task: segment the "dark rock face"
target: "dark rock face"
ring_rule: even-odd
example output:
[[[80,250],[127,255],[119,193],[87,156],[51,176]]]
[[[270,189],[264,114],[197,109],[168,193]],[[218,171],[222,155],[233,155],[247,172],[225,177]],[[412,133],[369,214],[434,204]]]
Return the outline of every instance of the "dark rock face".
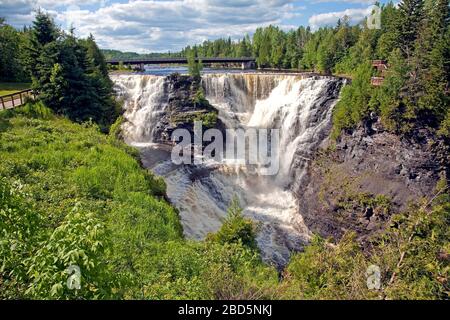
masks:
[[[448,175],[449,155],[447,147],[441,142],[435,141],[428,130],[419,130],[409,139],[402,139],[396,135],[382,130],[378,121],[361,126],[351,134],[344,134],[334,148],[322,149],[316,156],[309,168],[308,173],[296,191],[299,202],[299,212],[303,215],[306,225],[313,231],[323,236],[338,239],[347,231],[355,231],[362,242],[370,235],[383,229],[392,213],[404,211],[411,203],[425,197],[429,198],[433,196],[436,184],[441,177]]]
[[[177,129],[186,129],[191,132],[193,137],[194,120],[201,120],[205,123],[203,119],[205,115],[217,115],[217,110],[204,99],[199,100],[198,96],[200,88],[199,82],[192,77],[175,74],[166,77],[166,91],[168,95],[166,112],[160,117],[156,128],[153,132],[153,136],[154,142],[161,143],[171,143],[171,136],[173,131]],[[217,119],[213,126],[220,128],[222,124]],[[203,130],[209,129],[206,125]]]

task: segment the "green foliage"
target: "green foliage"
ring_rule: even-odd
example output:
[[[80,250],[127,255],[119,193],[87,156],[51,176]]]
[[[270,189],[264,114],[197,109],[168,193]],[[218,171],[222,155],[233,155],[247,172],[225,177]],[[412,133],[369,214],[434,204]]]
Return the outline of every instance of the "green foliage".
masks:
[[[370,83],[370,79],[373,71],[370,63],[366,62],[358,67],[354,77],[350,85],[345,86],[342,90],[341,94],[341,98],[335,108],[333,116],[333,121],[334,125],[332,135],[333,138],[337,138],[343,130],[352,128],[357,125],[360,121],[369,116],[370,107],[369,103],[373,89]]]
[[[303,253],[298,254],[292,257],[285,276],[287,284],[285,286],[285,292],[282,292],[284,298],[297,299],[363,299],[376,298],[378,294],[367,289],[365,272],[368,265],[363,253],[357,243],[353,234],[346,234],[335,247],[318,237],[314,237]]]
[[[206,113],[202,113],[200,116],[196,117],[196,121],[201,121],[203,126],[209,128],[214,128],[217,122],[218,117],[217,112],[210,112]]]
[[[0,22],[0,80],[5,81],[24,81],[28,82],[30,79],[25,69],[23,52],[27,42],[27,36],[26,32],[20,32],[3,22]]]
[[[83,122],[91,119],[100,125],[103,131],[107,131],[108,127],[114,122],[118,114],[118,108],[113,96],[112,83],[109,78],[105,60],[92,35],[86,39],[79,40],[71,33],[67,34],[58,29],[50,16],[42,12],[38,11],[29,36],[24,62],[31,75],[33,82],[32,88],[38,93],[41,100],[56,113],[65,115],[76,121]]]
[[[104,251],[107,246],[107,239],[105,226],[94,214],[83,210],[80,205],[76,204],[73,210],[66,215],[60,225],[56,227],[48,237],[36,246],[32,256],[28,257],[25,263],[27,265],[30,284],[25,294],[33,298],[44,299],[73,299],[78,298],[89,299],[110,298],[115,297],[111,291],[116,285],[116,275],[109,264]],[[67,269],[71,266],[79,266],[81,276],[80,281],[81,289],[68,288],[67,282],[69,275]]]
[[[29,252],[32,251],[39,240],[36,235],[37,232],[42,225],[42,220],[39,214],[35,212],[30,204],[25,201],[26,195],[22,189],[20,182],[14,182],[11,186],[3,176],[0,180],[0,257],[1,261],[0,270],[0,284],[2,288],[0,291],[0,299],[13,298],[18,299],[24,297],[25,285],[28,278],[27,269],[23,262],[29,257]]]
[[[187,52],[188,69],[189,75],[193,77],[198,80],[201,76],[201,72],[203,68],[201,60],[197,61],[198,57],[197,50],[195,47],[192,49],[188,49]]]
[[[446,139],[450,139],[450,110],[448,110],[446,116],[442,122],[440,128],[438,132],[439,135],[448,138]]]
[[[424,0],[402,0],[398,6],[399,14],[399,18],[397,23],[399,35],[400,47],[402,51],[405,55],[409,57],[412,52],[414,47],[414,43],[418,36],[419,32],[418,33],[424,14],[423,8]]]
[[[126,60],[130,59],[147,58],[170,57],[183,57],[180,52],[176,52],[160,53],[161,52],[153,53],[140,54],[133,52],[124,52],[117,50],[106,49],[102,49],[101,52],[107,60]]]
[[[444,194],[436,200],[433,207],[416,206],[401,214],[393,216],[390,227],[381,235],[372,239],[370,255],[363,253],[353,234],[347,234],[335,245],[315,236],[305,250],[292,258],[285,275],[285,283],[281,287],[279,292],[282,298],[322,299],[447,299],[449,290],[448,281],[450,274],[450,267],[448,262],[449,248],[449,233],[448,222],[450,211],[448,194]],[[369,290],[366,284],[368,268],[371,264],[380,267],[380,288],[376,290]]]
[[[119,116],[116,120],[110,127],[109,133],[109,137],[114,141],[116,140],[117,141],[121,140],[121,125],[122,125],[124,121],[124,117],[123,116]]]
[[[234,197],[228,210],[228,214],[219,231],[216,233],[208,235],[208,239],[211,241],[223,244],[228,243],[239,243],[253,250],[257,250],[256,237],[256,229],[253,221],[247,219],[242,216],[242,208],[240,207],[238,199]]]
[[[448,259],[449,251],[449,228],[448,224],[450,212],[450,208],[448,194],[444,194],[436,200],[432,209],[425,205],[413,207],[403,214],[394,217],[391,228],[388,233],[384,235],[372,259],[377,264],[383,267],[383,293],[387,299],[448,299],[450,268]]]
[[[24,115],[23,107],[0,113],[0,119],[7,123],[0,132],[0,177],[0,259],[1,298],[77,299],[131,298],[138,299],[160,299],[273,298],[278,278],[274,269],[264,265],[255,251],[240,243],[193,242],[184,240],[177,211],[165,201],[165,185],[162,179],[141,168],[137,159],[137,153],[117,140],[113,131],[110,137],[99,133],[97,126],[74,124],[67,120],[53,116],[47,120]],[[79,265],[81,273],[81,290],[69,290],[66,284],[69,275],[66,270],[71,265]],[[21,181],[12,186],[5,181]]]
[[[25,116],[38,119],[42,119],[47,120],[51,119],[55,116],[54,115],[51,109],[47,107],[40,101],[36,102],[37,103],[29,102],[27,103],[19,109],[16,112]]]

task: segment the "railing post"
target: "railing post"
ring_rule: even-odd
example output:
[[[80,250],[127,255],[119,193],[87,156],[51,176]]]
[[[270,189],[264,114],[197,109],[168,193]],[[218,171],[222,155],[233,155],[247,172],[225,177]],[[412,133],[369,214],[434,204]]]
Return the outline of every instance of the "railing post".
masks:
[[[15,106],[14,99],[14,95],[15,94],[11,95],[11,100],[12,98],[11,102],[12,100],[12,105],[13,109]]]
[[[2,109],[6,109],[5,106],[3,98],[0,98],[2,102]]]
[[[20,94],[20,104],[23,105],[22,92]]]

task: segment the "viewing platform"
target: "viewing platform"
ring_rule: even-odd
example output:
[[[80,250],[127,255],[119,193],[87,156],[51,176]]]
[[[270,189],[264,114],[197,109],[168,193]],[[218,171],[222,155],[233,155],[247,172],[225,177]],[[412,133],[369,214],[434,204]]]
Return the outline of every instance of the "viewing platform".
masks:
[[[27,99],[35,99],[36,97],[34,92],[30,89],[26,89],[26,90],[19,91],[12,94],[11,94],[0,96],[0,110],[12,109],[13,108],[18,107],[24,104],[29,100]]]
[[[374,86],[380,86],[383,84],[385,75],[385,72],[388,70],[389,66],[388,62],[385,60],[373,60],[372,62],[372,66],[378,70],[379,76],[372,77],[371,80],[371,84]]]

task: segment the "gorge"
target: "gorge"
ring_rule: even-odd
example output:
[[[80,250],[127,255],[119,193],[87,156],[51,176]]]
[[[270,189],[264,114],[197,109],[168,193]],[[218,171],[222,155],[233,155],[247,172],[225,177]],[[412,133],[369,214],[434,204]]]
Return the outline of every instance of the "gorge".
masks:
[[[232,198],[236,196],[246,215],[258,224],[257,240],[263,260],[281,268],[287,264],[291,253],[302,249],[309,241],[313,233],[339,238],[346,230],[356,231],[361,238],[382,228],[391,210],[403,208],[411,199],[430,194],[438,178],[437,172],[428,170],[424,175],[412,172],[422,168],[439,167],[438,159],[430,156],[431,152],[420,144],[415,148],[401,144],[396,136],[386,137],[382,130],[376,131],[376,120],[371,125],[372,131],[363,128],[359,135],[344,135],[330,159],[341,158],[337,163],[327,163],[328,168],[320,168],[318,155],[325,150],[333,150],[329,136],[332,124],[332,111],[347,80],[340,78],[293,74],[236,73],[203,74],[200,85],[209,106],[200,109],[194,101],[195,91],[192,78],[178,75],[162,76],[126,74],[112,76],[117,93],[124,101],[124,120],[122,134],[125,142],[140,149],[142,165],[164,178],[167,185],[167,196],[179,212],[185,236],[191,239],[203,239],[208,233],[217,231],[220,227]],[[280,129],[279,154],[279,172],[272,176],[262,175],[248,166],[237,166],[231,161],[198,165],[176,165],[171,161],[170,152],[172,147],[171,132],[180,127],[192,129],[192,122],[197,116],[217,112],[215,127],[221,130],[228,128],[257,128]],[[346,211],[338,206],[343,196],[350,204],[353,198],[387,199],[385,204],[357,203]],[[374,158],[367,146],[378,140],[376,151],[380,158]],[[393,159],[382,159],[394,155]],[[370,183],[371,179],[376,179],[376,183]]]
[[[184,110],[174,110],[173,96],[183,94],[176,90],[177,80],[173,81],[168,77],[141,75],[120,75],[113,78],[118,92],[125,100],[125,121],[123,125],[123,134],[126,142],[139,148],[144,165],[163,177],[167,184],[167,194],[172,203],[179,209],[185,235],[190,238],[203,239],[207,233],[216,231],[220,226],[230,202],[234,196],[238,197],[245,214],[260,224],[257,240],[264,259],[280,266],[287,264],[291,251],[299,250],[309,241],[310,233],[298,211],[298,204],[292,190],[300,184],[308,166],[308,158],[328,135],[331,124],[332,108],[337,101],[343,80],[335,78],[305,77],[297,75],[254,74],[211,74],[203,76],[201,83],[206,98],[218,112],[218,120],[227,128],[244,128],[248,127],[280,129],[280,170],[275,176],[263,176],[240,167],[224,164],[215,167],[187,165],[176,166],[171,162],[167,144],[163,144],[159,128],[170,126],[162,120],[169,113],[188,112]]]

